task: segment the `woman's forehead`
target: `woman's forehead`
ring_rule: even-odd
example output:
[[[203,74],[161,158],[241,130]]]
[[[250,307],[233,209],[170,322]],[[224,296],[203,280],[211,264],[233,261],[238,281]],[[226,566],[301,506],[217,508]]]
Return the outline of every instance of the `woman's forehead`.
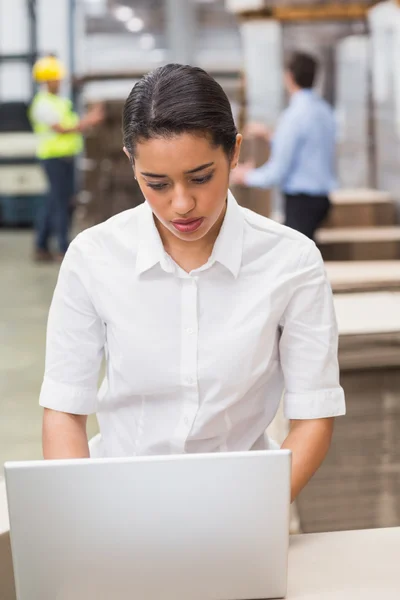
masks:
[[[200,135],[186,133],[175,136],[164,138],[159,137],[137,143],[135,154],[135,160],[137,168],[141,171],[150,171],[155,173],[168,174],[171,170],[183,172],[189,171],[203,165],[210,163],[215,163],[224,158],[224,153],[222,147],[215,147],[210,141],[206,135]]]

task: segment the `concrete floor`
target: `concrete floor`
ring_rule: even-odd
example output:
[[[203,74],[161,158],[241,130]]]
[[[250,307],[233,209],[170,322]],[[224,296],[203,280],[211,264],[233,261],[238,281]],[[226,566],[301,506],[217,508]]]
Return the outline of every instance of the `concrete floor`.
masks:
[[[42,411],[38,404],[39,395],[44,369],[46,320],[58,272],[58,265],[39,265],[32,262],[31,257],[33,237],[30,231],[12,231],[0,229],[0,419],[0,476],[2,475],[4,462],[10,460],[41,459],[41,427]],[[91,420],[89,427],[90,435],[97,428]]]

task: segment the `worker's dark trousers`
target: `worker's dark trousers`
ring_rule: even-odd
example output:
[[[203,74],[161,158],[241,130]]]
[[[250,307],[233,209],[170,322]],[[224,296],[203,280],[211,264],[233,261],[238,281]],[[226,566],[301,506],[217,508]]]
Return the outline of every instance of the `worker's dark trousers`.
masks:
[[[285,225],[294,229],[302,233],[311,239],[314,239],[314,235],[316,231],[328,215],[330,208],[330,199],[326,196],[313,196],[305,194],[294,194],[296,195],[285,194],[286,216]]]
[[[49,251],[49,242],[51,235],[57,238],[59,252],[64,254],[69,246],[68,233],[70,223],[71,205],[71,201],[74,191],[74,162],[73,158],[65,157],[67,158],[54,158],[41,161],[48,180],[49,190],[44,203],[43,209],[38,216],[37,227],[37,248],[45,251]]]

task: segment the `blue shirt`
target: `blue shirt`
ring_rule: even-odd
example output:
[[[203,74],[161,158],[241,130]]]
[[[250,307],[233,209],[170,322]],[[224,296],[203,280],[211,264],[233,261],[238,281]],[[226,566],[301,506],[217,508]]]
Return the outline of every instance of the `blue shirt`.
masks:
[[[294,94],[288,107],[283,113],[274,137],[272,141],[271,156],[270,160],[262,166],[249,172],[245,179],[245,184],[251,187],[269,188],[279,185],[286,194],[328,195],[336,186],[335,171],[335,152],[336,128],[333,110],[330,105],[311,90],[302,90]]]

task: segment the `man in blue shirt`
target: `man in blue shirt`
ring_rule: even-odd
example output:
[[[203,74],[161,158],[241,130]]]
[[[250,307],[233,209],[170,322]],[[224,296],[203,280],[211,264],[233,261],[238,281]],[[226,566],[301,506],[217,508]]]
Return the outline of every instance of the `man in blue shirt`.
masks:
[[[329,195],[336,185],[335,176],[335,149],[336,127],[332,108],[312,90],[318,66],[316,60],[307,54],[295,52],[289,61],[285,74],[285,86],[290,96],[290,104],[283,114],[271,143],[271,157],[267,163],[256,169],[248,164],[239,165],[232,175],[232,183],[267,189],[279,185],[284,193],[286,209],[286,225],[299,231],[312,239],[316,230],[328,214],[330,206]],[[265,131],[253,127],[253,133],[265,135]]]

